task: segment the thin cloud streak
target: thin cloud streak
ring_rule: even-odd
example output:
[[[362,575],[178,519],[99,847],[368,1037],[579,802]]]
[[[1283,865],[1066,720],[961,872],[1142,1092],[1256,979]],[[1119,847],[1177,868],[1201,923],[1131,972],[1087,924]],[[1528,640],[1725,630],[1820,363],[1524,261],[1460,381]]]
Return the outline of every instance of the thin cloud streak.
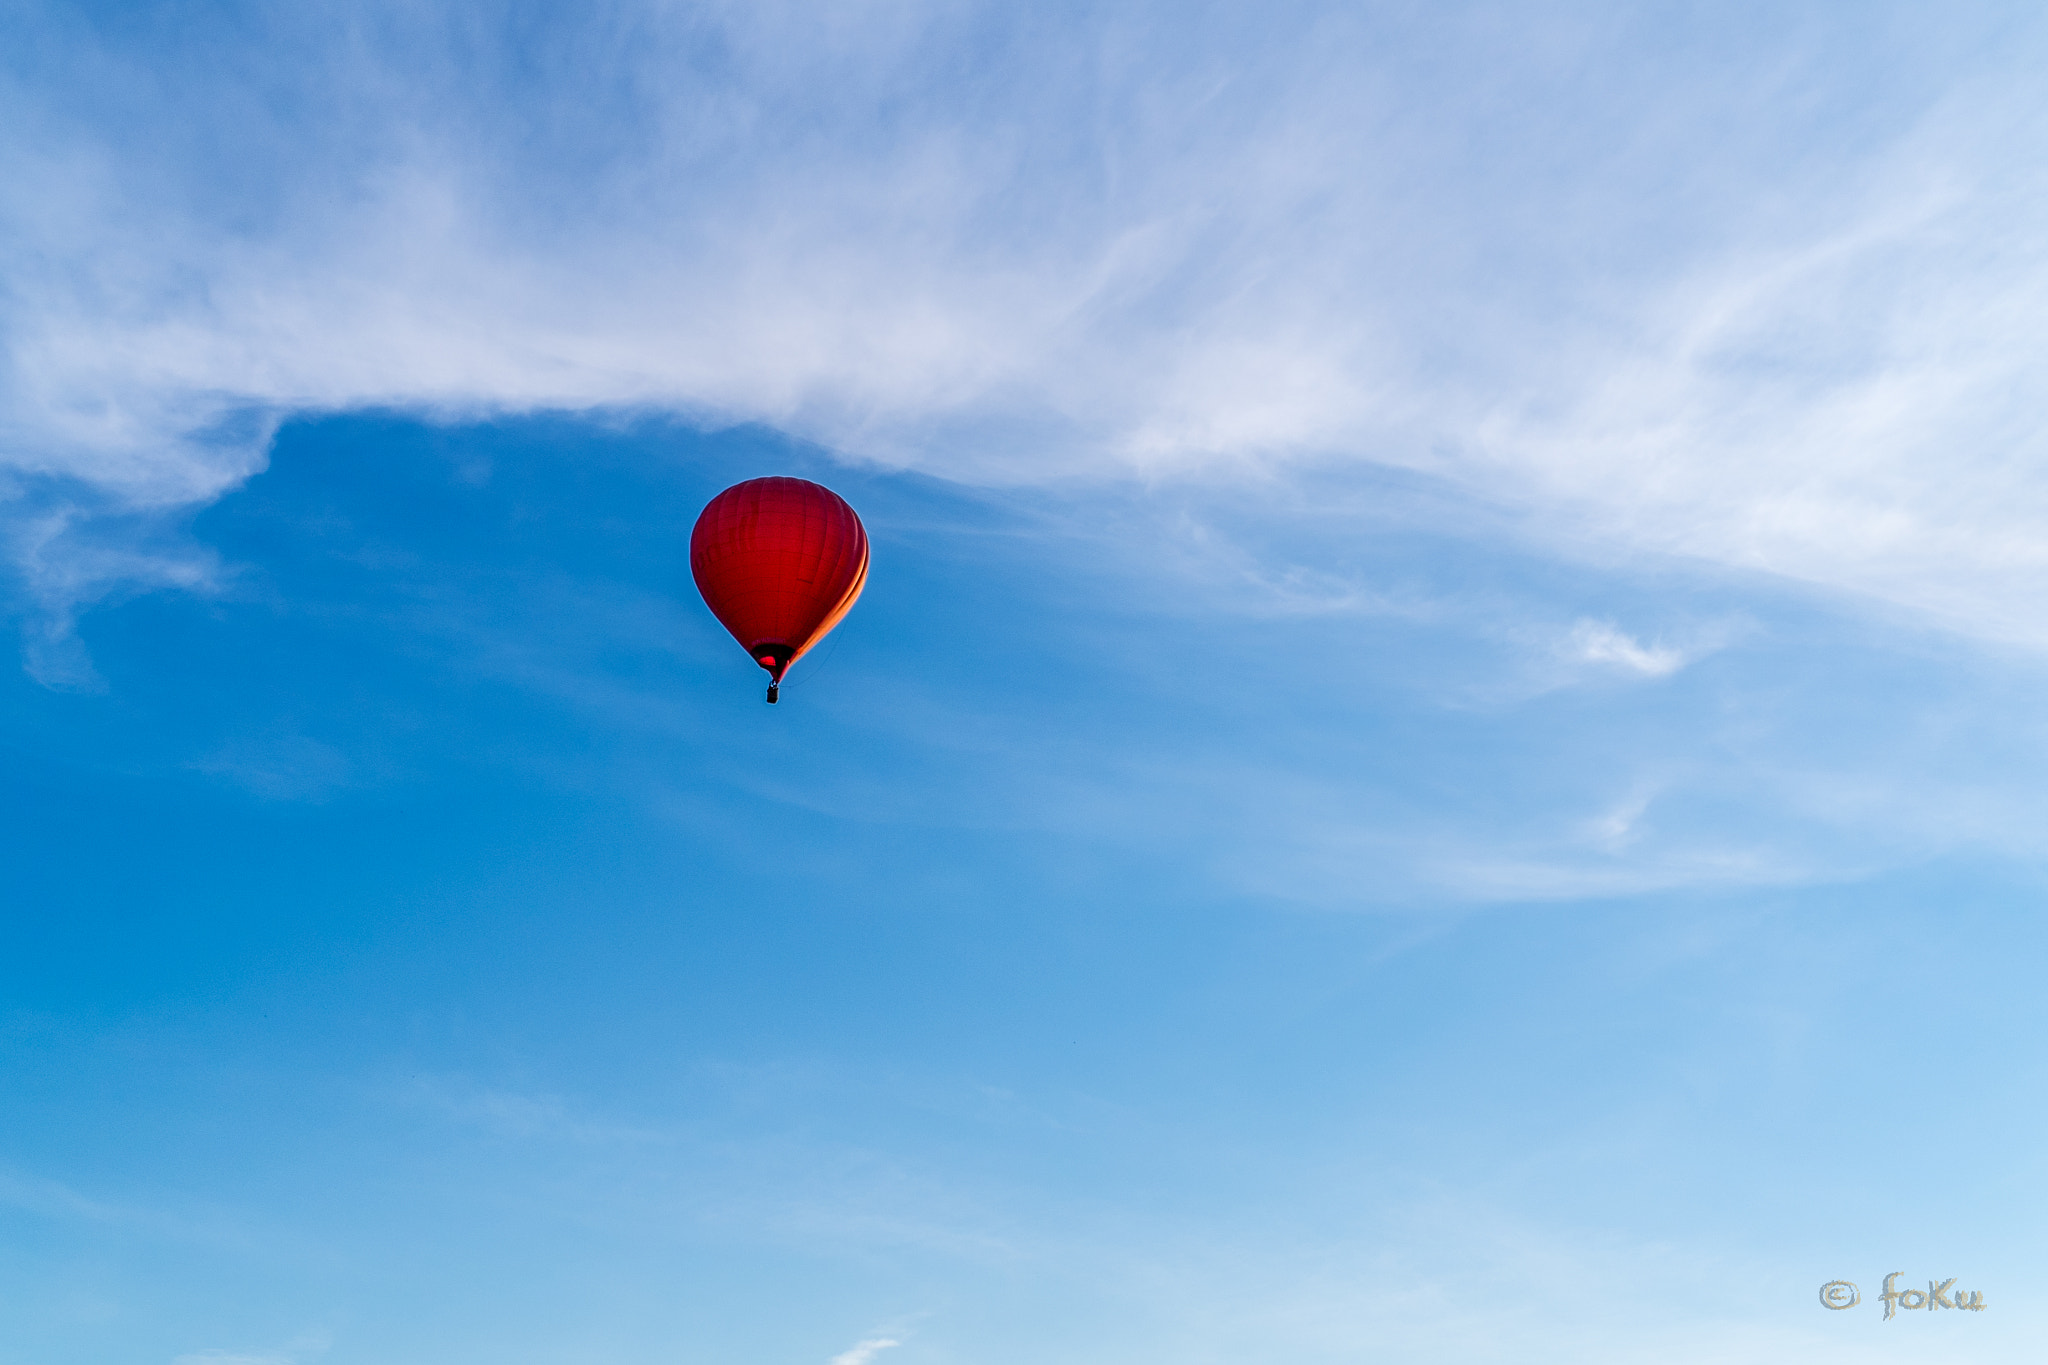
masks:
[[[1610,666],[1648,678],[1668,677],[1691,661],[1685,651],[1660,644],[1647,645],[1608,622],[1581,620],[1569,634],[1567,656],[1587,663]]]

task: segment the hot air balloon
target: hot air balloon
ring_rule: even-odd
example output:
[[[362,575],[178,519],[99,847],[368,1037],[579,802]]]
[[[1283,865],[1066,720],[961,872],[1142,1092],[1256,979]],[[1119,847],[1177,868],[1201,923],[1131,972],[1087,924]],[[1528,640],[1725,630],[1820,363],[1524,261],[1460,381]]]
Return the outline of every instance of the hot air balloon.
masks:
[[[699,516],[692,533],[690,554],[693,577],[710,610],[770,677],[766,701],[777,703],[779,686],[790,665],[823,638],[849,611],[864,587],[869,563],[868,538],[860,519],[845,501],[819,484],[789,477],[764,477],[734,485],[716,496]]]

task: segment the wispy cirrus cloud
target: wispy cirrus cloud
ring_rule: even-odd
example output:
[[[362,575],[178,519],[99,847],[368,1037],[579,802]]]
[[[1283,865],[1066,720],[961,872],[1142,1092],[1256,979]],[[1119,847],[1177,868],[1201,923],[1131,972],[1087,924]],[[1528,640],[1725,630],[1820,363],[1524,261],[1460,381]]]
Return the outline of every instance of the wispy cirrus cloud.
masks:
[[[1647,644],[1629,635],[1611,623],[1587,619],[1576,623],[1567,637],[1565,653],[1572,661],[1611,666],[1624,672],[1648,678],[1668,677],[1691,661],[1685,650],[1659,643]]]
[[[883,1351],[900,1346],[901,1342],[893,1338],[878,1337],[861,1341],[848,1350],[833,1357],[830,1365],[870,1365]]]
[[[1130,2],[1030,17],[1002,7],[880,0],[819,17],[784,6],[603,4],[522,27],[443,7],[221,7],[170,27],[107,28],[56,8],[24,15],[39,61],[5,73],[8,313],[0,371],[0,459],[21,478],[66,480],[133,508],[207,500],[256,469],[280,414],[384,405],[435,413],[658,409],[708,422],[765,421],[848,454],[961,478],[1011,481],[1360,463],[1402,466],[1530,516],[1556,547],[1616,546],[1762,569],[1901,604],[1996,637],[2041,641],[2048,479],[2038,474],[2048,255],[2031,228],[2048,196],[2035,68],[2044,33],[1991,7],[1865,24],[1819,8],[1621,23],[1569,3],[1513,16],[1289,5],[1259,18]],[[170,582],[188,570],[137,560],[120,572]],[[50,602],[95,590],[51,579]]]

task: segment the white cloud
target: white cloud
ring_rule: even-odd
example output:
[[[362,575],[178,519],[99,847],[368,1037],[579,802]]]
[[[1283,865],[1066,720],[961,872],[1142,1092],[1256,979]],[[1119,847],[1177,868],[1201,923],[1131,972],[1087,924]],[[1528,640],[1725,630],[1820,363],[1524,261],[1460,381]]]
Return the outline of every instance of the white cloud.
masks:
[[[850,1349],[832,1358],[831,1365],[869,1365],[882,1351],[899,1346],[900,1342],[891,1338],[874,1338],[861,1341]]]
[[[257,468],[279,415],[387,404],[437,414],[654,408],[711,422],[766,421],[846,453],[954,477],[1014,481],[1367,461],[1408,467],[1530,516],[1557,548],[1640,548],[1784,574],[1898,603],[1999,638],[2048,641],[2047,249],[2034,229],[2048,195],[2036,30],[2007,27],[1991,57],[1968,10],[1870,33],[1860,19],[1792,17],[1701,33],[1550,8],[1509,23],[1434,6],[1425,18],[1302,4],[1259,18],[1111,3],[1041,24],[1006,6],[881,0],[845,7],[611,4],[559,15],[537,40],[455,9],[299,6],[253,16],[238,36],[197,26],[121,44],[68,18],[26,16],[57,56],[36,80],[0,90],[7,127],[0,459],[27,487],[53,478],[129,509],[209,499]],[[171,555],[62,570],[84,551],[17,532],[13,558],[54,613],[117,578],[202,585],[205,567]],[[71,677],[57,629],[44,671]]]
[[[1641,822],[1655,798],[1655,789],[1645,788],[1628,795],[1586,823],[1586,832],[1594,846],[1611,853],[1622,852],[1640,833]]]
[[[1608,622],[1582,620],[1574,626],[1568,637],[1567,655],[1574,660],[1613,667],[1648,678],[1661,678],[1675,673],[1690,661],[1685,651],[1660,644],[1647,646]]]

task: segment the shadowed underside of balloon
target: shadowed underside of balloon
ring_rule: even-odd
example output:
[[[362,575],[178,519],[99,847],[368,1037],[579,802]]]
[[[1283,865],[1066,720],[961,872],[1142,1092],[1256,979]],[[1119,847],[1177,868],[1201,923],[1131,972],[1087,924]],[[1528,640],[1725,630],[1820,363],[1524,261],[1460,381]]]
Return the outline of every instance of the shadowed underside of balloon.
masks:
[[[691,569],[710,610],[771,678],[766,700],[777,702],[780,682],[791,665],[820,640],[848,613],[864,587],[869,561],[868,535],[851,507],[827,488],[800,478],[770,477],[747,481],[722,491],[701,513],[691,536]]]

